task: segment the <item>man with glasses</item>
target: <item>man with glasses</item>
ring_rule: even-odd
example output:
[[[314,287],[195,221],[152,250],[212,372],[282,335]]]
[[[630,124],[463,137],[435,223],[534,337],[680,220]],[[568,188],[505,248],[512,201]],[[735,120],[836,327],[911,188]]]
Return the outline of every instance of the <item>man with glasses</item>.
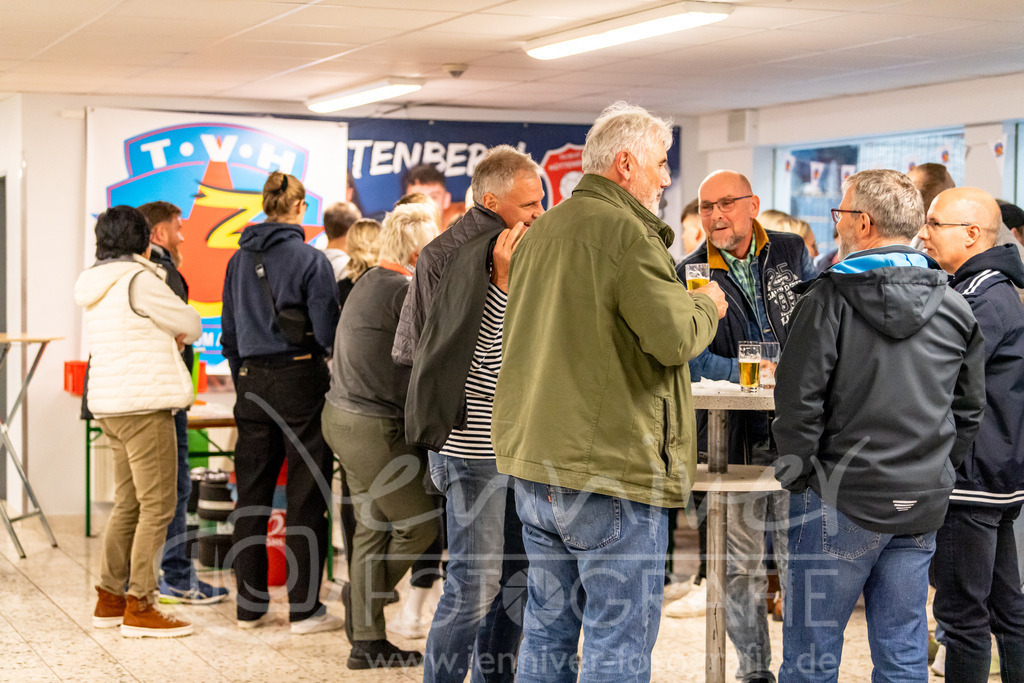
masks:
[[[776,372],[774,436],[780,453],[775,476],[790,493],[789,574],[781,682],[837,680],[845,628],[859,597],[863,592],[875,681],[928,681],[927,618],[928,568],[954,483],[954,468],[961,464],[978,429],[985,406],[984,341],[967,301],[947,285],[947,275],[929,258],[907,245],[925,221],[921,196],[908,177],[896,171],[876,169],[856,173],[845,181],[843,202],[834,211],[842,260],[810,283],[796,287],[801,296],[790,322],[789,337]]]
[[[711,280],[718,283],[730,305],[710,346],[689,363],[691,378],[739,382],[738,346],[741,341],[786,342],[786,329],[797,299],[792,286],[817,275],[802,238],[794,234],[764,230],[756,219],[761,204],[745,175],[721,169],[708,176],[700,185],[698,210],[708,239],[676,268],[681,279],[688,263],[709,263]],[[764,563],[766,552],[765,531],[773,530],[776,563],[783,592],[786,584],[786,532],[788,513],[788,495],[784,491],[728,494],[730,524],[727,528],[726,628],[739,656],[738,679],[751,682],[775,681],[770,669],[771,652],[766,613],[767,578]],[[769,466],[778,455],[770,441],[771,413],[750,411],[736,414],[729,427],[729,463]],[[698,411],[698,448],[706,451],[707,411]],[[671,604],[665,614],[676,616]]]
[[[985,339],[985,385],[987,408],[977,436],[956,472],[956,481],[944,522],[936,538],[934,615],[944,629],[945,675],[950,681],[987,681],[990,672],[991,633],[996,634],[1003,681],[1024,681],[1024,597],[1021,593],[1014,530],[1024,497],[1024,310],[1014,286],[1024,287],[1024,267],[1013,245],[995,245],[1001,221],[1000,207],[987,192],[970,187],[946,190],[937,196],[919,233],[924,250],[953,276],[950,285],[964,296],[971,307]]]

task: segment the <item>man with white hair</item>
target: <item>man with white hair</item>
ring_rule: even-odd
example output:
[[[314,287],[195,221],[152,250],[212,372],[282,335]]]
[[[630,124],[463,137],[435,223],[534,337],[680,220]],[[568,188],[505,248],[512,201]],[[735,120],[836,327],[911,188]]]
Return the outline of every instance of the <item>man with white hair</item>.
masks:
[[[392,355],[396,362],[413,366],[406,409],[407,440],[428,449],[431,479],[446,499],[449,560],[443,592],[430,627],[424,665],[424,682],[463,681],[472,666],[472,680],[512,681],[522,626],[519,608],[526,562],[522,544],[522,531],[509,478],[497,471],[490,434],[494,387],[502,358],[502,327],[507,296],[509,258],[523,232],[542,214],[544,193],[539,167],[529,156],[505,144],[491,149],[475,168],[471,186],[476,203],[461,220],[423,250],[405,304]],[[418,625],[415,615],[405,623],[406,634]]]
[[[496,385],[492,430],[498,470],[515,477],[515,498],[530,568],[517,682],[584,679],[644,681],[650,679],[650,657],[659,627],[667,543],[668,509],[685,506],[696,474],[695,428],[687,362],[708,346],[727,303],[715,282],[689,295],[677,276],[668,249],[673,231],[655,215],[662,192],[670,184],[667,150],[671,142],[671,123],[620,101],[604,111],[588,133],[583,153],[584,175],[569,198],[538,219],[522,239],[511,261],[502,368]],[[577,665],[581,629],[585,642]]]

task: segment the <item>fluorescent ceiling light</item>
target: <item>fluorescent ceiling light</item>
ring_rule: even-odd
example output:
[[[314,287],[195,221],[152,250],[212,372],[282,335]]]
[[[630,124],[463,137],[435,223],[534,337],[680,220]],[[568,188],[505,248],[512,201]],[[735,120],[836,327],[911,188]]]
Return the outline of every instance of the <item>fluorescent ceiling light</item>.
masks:
[[[723,3],[705,2],[678,2],[655,9],[632,14],[532,40],[524,44],[524,50],[532,57],[543,60],[555,59],[702,26],[724,20],[732,11],[732,6]]]
[[[424,79],[389,77],[387,79],[311,99],[306,101],[307,108],[313,112],[323,114],[393,98],[417,91],[423,87]]]

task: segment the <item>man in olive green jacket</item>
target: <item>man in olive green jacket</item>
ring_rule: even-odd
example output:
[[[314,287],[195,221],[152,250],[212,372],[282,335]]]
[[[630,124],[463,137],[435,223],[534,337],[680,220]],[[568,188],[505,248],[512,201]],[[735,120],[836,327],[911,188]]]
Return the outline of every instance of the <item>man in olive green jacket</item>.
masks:
[[[695,427],[687,362],[710,344],[727,303],[715,282],[689,295],[677,276],[668,250],[672,230],[653,214],[669,181],[667,150],[671,142],[670,123],[621,102],[606,109],[589,132],[583,154],[584,176],[569,199],[536,220],[513,253],[504,334],[504,355],[496,391],[492,427],[498,470],[516,477],[516,499],[531,569],[516,681],[575,680],[578,640],[582,627],[585,642],[578,672],[588,679],[649,680],[651,651],[658,631],[667,541],[667,509],[684,506],[695,475]]]

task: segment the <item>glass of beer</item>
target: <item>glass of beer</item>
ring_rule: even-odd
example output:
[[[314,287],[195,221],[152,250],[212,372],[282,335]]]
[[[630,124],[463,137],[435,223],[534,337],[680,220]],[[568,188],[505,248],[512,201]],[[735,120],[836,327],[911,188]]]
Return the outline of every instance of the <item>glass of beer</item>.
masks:
[[[687,264],[685,267],[685,277],[687,290],[691,291],[708,284],[710,280],[709,265],[706,263],[698,263],[694,264]]]
[[[761,344],[757,342],[740,342],[738,354],[741,393],[757,393],[759,382],[759,368],[761,357]]]
[[[759,375],[761,389],[774,389],[776,381],[775,378],[775,371],[780,355],[780,348],[778,342],[761,342],[761,359]]]

